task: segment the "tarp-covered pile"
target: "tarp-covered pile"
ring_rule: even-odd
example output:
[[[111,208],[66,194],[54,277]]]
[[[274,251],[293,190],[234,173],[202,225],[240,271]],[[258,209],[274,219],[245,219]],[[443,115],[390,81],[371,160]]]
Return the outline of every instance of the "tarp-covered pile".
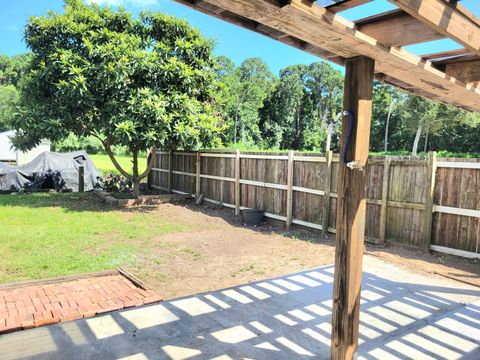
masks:
[[[52,189],[60,191],[78,191],[79,175],[79,167],[84,166],[84,191],[93,190],[100,176],[100,174],[86,152],[81,151],[66,153],[44,152],[28,163],[22,166],[14,166],[0,163],[0,192],[16,192],[22,190]]]

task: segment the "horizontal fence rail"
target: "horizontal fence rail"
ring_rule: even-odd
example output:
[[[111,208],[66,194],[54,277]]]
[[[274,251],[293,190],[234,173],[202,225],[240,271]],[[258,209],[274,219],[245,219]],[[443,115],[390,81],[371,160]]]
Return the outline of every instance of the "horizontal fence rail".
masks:
[[[241,152],[236,151],[180,152],[158,151],[150,182],[152,188],[195,196],[203,193],[206,201],[234,209],[237,215],[244,209],[256,208],[265,211],[265,217],[286,223],[287,229],[293,224],[334,233],[335,227],[337,192],[337,176],[339,157],[330,152],[325,154]],[[480,258],[480,162],[476,159],[437,159],[433,152],[425,158],[385,157],[378,156],[370,157],[366,168],[367,176],[367,211],[366,240],[378,243],[389,240],[421,248],[472,258]]]

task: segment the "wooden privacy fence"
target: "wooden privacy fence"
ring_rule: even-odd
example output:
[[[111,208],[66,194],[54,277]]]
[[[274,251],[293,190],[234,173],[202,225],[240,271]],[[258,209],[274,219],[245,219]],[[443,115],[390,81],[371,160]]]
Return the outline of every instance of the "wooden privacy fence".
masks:
[[[210,151],[206,152],[158,152],[153,172],[149,180],[151,187],[163,190],[194,195],[204,194],[206,201],[233,208],[238,215],[243,208],[254,208],[264,210],[266,217],[286,223],[287,228],[294,224],[334,233],[336,216],[338,157],[329,151],[324,155],[305,153],[269,153],[230,151]],[[437,159],[436,153],[429,153],[425,159],[416,158],[371,156],[366,167],[367,179],[366,193],[367,199],[366,235],[368,241],[381,242],[388,240],[402,243],[421,248],[480,259],[480,159]]]

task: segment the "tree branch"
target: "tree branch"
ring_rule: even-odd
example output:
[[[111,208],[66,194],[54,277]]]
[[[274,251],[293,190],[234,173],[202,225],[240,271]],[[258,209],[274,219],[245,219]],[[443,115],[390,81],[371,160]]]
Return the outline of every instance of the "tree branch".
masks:
[[[132,180],[133,177],[127,172],[123,169],[115,158],[113,153],[111,149],[109,141],[107,136],[106,140],[99,139],[102,143],[110,159],[115,167],[122,175],[131,180]]]
[[[151,154],[150,160],[148,164],[147,168],[143,173],[139,175],[139,180],[141,180],[147,176],[149,176],[148,175],[152,169],[155,163],[157,149],[152,148],[150,151],[150,156]]]

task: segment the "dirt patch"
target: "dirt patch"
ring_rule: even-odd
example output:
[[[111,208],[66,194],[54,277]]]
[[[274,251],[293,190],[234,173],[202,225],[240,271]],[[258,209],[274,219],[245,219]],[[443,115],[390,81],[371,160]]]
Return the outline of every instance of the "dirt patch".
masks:
[[[188,231],[163,235],[141,245],[146,249],[138,256],[129,270],[151,286],[166,299],[211,290],[223,288],[334,263],[334,236],[327,237],[316,231],[298,229],[288,232],[277,227],[265,226],[254,228],[245,227],[230,209],[203,206],[162,204],[147,215],[169,220],[186,227]],[[476,263],[454,257],[433,255],[395,246],[384,247],[367,245],[366,254],[411,270],[432,274],[438,273],[480,284],[480,266]]]
[[[425,253],[419,250],[403,247],[397,244],[389,244],[387,247],[368,245],[366,250],[366,254],[382,260],[382,261],[394,264],[412,271],[443,277],[450,278],[457,281],[480,287],[480,261],[468,259],[433,252],[431,253]]]

